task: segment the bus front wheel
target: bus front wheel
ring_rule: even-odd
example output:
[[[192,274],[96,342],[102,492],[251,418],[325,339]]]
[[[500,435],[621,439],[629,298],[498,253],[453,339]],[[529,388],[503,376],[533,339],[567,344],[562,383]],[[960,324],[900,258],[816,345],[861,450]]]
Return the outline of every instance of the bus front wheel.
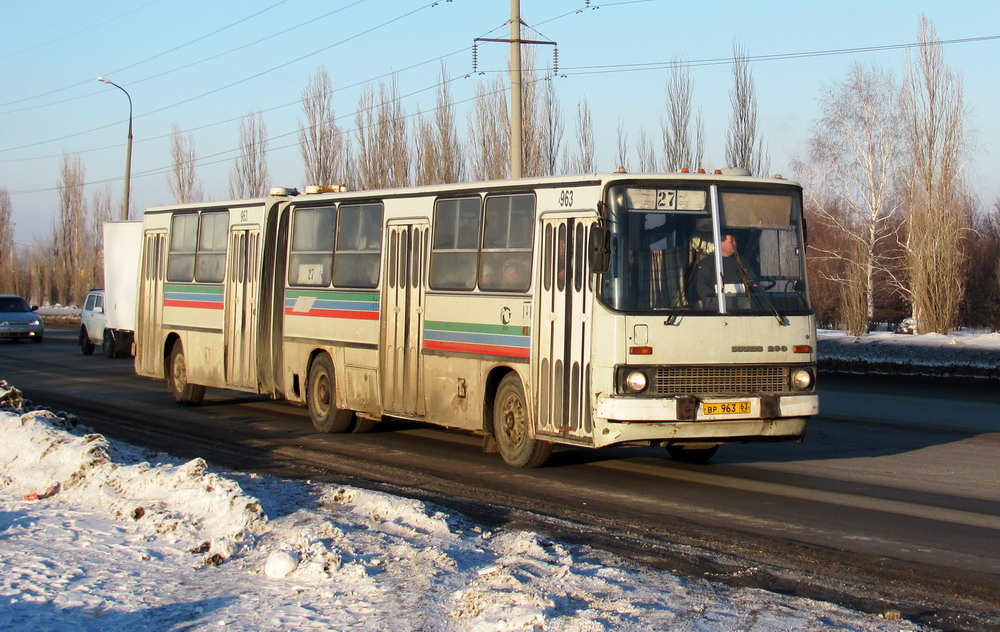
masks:
[[[509,466],[521,468],[534,468],[542,466],[550,455],[553,447],[552,443],[535,439],[531,435],[529,410],[520,380],[516,373],[511,372],[503,378],[497,390],[493,413],[493,431],[501,457]]]
[[[320,432],[327,433],[343,433],[351,429],[354,413],[349,410],[342,410],[336,407],[336,387],[332,362],[328,355],[324,354],[317,357],[310,368],[306,396],[311,419],[315,429]]]
[[[168,377],[168,388],[177,403],[188,406],[193,406],[201,403],[205,393],[205,386],[193,384],[188,381],[185,353],[184,355],[182,344],[178,341],[171,350]]]

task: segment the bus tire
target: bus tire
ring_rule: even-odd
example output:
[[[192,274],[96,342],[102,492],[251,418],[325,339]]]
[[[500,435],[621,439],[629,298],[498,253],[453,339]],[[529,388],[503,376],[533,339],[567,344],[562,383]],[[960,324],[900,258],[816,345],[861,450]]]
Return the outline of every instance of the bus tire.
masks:
[[[502,379],[499,385],[494,402],[493,417],[493,432],[501,456],[508,465],[519,468],[536,468],[542,466],[550,456],[553,446],[551,442],[538,440],[531,436],[529,409],[521,382],[517,374],[511,371]]]
[[[702,465],[707,463],[715,454],[719,448],[718,444],[707,448],[685,449],[683,445],[671,445],[666,447],[668,454],[676,461],[689,464]]]
[[[376,420],[359,417],[356,417],[351,428],[351,433],[366,433],[371,431],[374,427],[376,423]]]
[[[318,432],[329,433],[343,433],[350,430],[354,419],[354,411],[338,409],[336,405],[336,385],[332,362],[329,356],[324,353],[316,358],[310,368],[309,372],[306,396],[311,419],[314,427]]]
[[[203,399],[205,392],[205,386],[190,383],[188,379],[185,354],[182,345],[178,340],[171,349],[168,373],[168,388],[177,403],[187,406],[199,405]]]

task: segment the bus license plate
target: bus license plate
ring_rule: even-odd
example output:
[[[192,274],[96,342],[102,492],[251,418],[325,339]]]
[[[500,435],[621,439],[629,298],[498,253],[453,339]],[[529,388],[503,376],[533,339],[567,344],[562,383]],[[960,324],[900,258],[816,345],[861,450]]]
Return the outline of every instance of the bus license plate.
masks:
[[[736,402],[728,402],[714,403],[702,402],[702,414],[709,415],[749,414],[751,410],[751,401],[738,401]]]

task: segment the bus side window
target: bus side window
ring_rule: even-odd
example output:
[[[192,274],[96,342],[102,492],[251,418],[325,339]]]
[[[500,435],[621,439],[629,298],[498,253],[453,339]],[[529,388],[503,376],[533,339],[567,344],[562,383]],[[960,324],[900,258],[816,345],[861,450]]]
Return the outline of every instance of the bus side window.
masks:
[[[197,256],[195,270],[195,281],[202,283],[220,283],[224,280],[228,234],[229,212],[214,212],[201,214]]]
[[[373,288],[377,286],[381,250],[383,207],[381,203],[341,205],[338,219],[337,244],[334,260],[334,285],[340,287]]]
[[[194,278],[195,262],[197,247],[198,226],[199,216],[196,212],[192,213],[175,214],[171,219],[170,245],[167,269],[167,281],[191,282]]]
[[[326,207],[300,208],[294,209],[292,225],[291,252],[289,257],[288,274],[288,285],[295,286],[326,287],[330,285],[333,259],[333,247],[336,212],[334,206]]]
[[[479,197],[470,198],[443,199],[436,201],[430,269],[430,285],[431,289],[450,290],[472,290],[475,286],[479,255],[478,243],[480,231],[481,213],[481,201]]]
[[[531,254],[534,226],[534,195],[529,194],[497,195],[487,197],[481,256],[480,288],[484,290],[515,291],[524,292],[531,286]]]

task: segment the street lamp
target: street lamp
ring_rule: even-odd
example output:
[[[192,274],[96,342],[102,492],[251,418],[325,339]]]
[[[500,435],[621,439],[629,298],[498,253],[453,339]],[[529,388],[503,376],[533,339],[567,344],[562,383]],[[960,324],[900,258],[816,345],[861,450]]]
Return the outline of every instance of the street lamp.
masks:
[[[104,77],[98,77],[97,79],[102,82],[113,86],[125,93],[128,98],[129,104],[129,120],[124,185],[124,196],[121,217],[122,220],[128,220],[130,188],[130,177],[133,131],[132,122],[133,114],[131,97],[127,91],[119,85]]]

